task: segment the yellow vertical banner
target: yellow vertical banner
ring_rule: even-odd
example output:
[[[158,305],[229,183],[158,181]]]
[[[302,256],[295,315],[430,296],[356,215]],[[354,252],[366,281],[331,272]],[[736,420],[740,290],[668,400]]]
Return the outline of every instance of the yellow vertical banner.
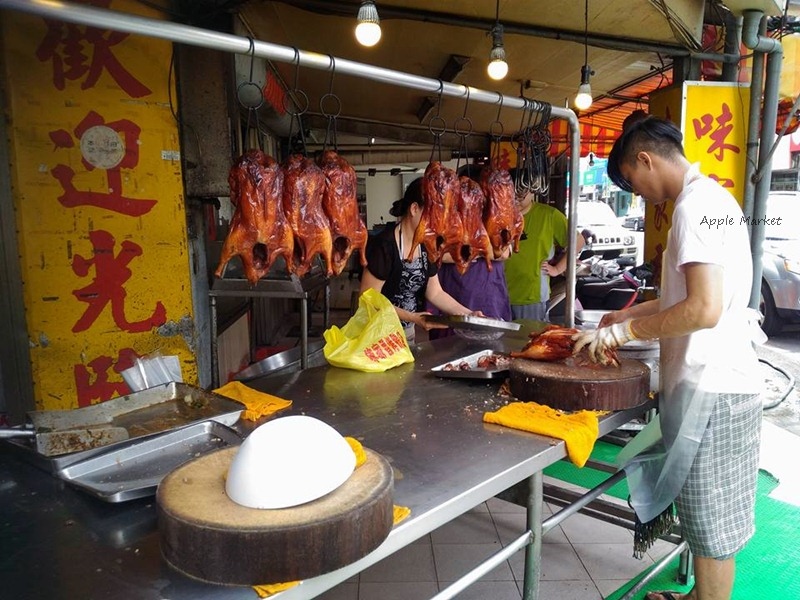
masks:
[[[645,225],[644,262],[652,264],[656,286],[660,281],[662,255],[667,243],[667,234],[670,228],[673,205],[673,201],[671,200],[656,207],[645,202]],[[653,95],[650,102],[649,110],[650,114],[672,121],[676,126],[681,127],[682,103],[682,89],[678,87],[668,88]]]
[[[31,365],[37,409],[73,408],[97,403],[130,391],[120,374],[140,356],[155,352],[179,357],[185,382],[197,382],[187,233],[177,121],[173,113],[172,48],[169,42],[6,11],[2,21],[2,44],[12,178]],[[141,3],[128,0],[92,0],[93,5],[161,19],[165,16]]]
[[[685,153],[690,162],[699,162],[701,172],[716,180],[732,194],[741,204],[743,200],[747,133],[747,116],[749,112],[749,85],[714,82],[686,82],[683,87],[683,116],[682,127]]]

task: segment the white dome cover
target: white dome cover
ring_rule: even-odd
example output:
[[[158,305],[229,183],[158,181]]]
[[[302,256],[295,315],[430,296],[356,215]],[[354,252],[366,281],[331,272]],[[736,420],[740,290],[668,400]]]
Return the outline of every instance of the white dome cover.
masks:
[[[226,493],[232,501],[247,507],[265,509],[281,509],[307,503],[332,492],[347,480],[355,468],[356,458],[349,444],[335,429],[318,419],[306,416],[287,416],[270,421],[256,428],[244,441],[232,461],[226,480]]]

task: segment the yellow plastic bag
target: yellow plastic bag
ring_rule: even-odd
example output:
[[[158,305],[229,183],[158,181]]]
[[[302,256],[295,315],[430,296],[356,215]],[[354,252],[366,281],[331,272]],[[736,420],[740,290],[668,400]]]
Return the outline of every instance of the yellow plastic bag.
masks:
[[[369,372],[381,372],[414,360],[395,309],[386,297],[373,289],[368,289],[360,296],[358,310],[342,328],[334,326],[324,332],[325,345],[323,350],[325,358],[331,365]]]

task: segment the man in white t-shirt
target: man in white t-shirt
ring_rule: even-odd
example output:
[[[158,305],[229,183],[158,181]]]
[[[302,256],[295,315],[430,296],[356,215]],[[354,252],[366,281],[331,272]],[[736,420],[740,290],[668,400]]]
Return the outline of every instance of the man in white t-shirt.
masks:
[[[685,595],[674,592],[649,592],[648,600],[729,600],[734,582],[734,556],[754,533],[754,512],[761,415],[760,380],[753,342],[757,337],[757,313],[748,308],[752,278],[752,259],[746,225],[737,201],[715,181],[701,174],[685,157],[680,130],[670,122],[652,116],[630,125],[615,143],[608,162],[608,175],[619,187],[638,194],[654,206],[675,199],[672,223],[663,260],[660,298],[605,315],[598,329],[576,335],[576,352],[586,346],[594,360],[605,362],[605,352],[633,339],[660,339],[660,370],[659,417],[648,427],[661,433],[662,439],[624,463],[631,493],[631,502],[641,523],[655,523],[675,501],[683,535],[694,555],[695,587]]]

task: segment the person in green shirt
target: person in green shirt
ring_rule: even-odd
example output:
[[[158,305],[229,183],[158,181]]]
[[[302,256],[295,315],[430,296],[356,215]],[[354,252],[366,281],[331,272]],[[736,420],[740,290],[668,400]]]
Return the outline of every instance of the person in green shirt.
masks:
[[[566,249],[568,228],[567,218],[562,212],[547,204],[534,202],[533,194],[529,193],[522,197],[517,197],[518,206],[524,217],[524,233],[521,239],[519,252],[512,254],[505,264],[505,270],[513,319],[546,320],[547,301],[550,297],[550,277],[559,275],[565,272],[568,258],[576,256],[584,245],[583,235],[577,235],[577,250],[573,253],[563,253],[560,259],[551,265],[557,247]],[[515,169],[511,169],[512,180],[516,178]]]

